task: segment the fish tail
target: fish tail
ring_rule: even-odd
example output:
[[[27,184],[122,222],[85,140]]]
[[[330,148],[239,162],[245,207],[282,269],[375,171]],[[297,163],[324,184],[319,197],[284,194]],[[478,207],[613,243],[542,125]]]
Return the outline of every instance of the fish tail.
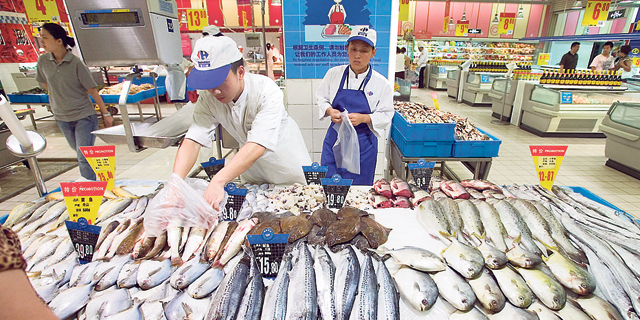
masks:
[[[181,257],[177,256],[179,257],[171,257],[171,265],[174,266],[180,266],[184,263]]]

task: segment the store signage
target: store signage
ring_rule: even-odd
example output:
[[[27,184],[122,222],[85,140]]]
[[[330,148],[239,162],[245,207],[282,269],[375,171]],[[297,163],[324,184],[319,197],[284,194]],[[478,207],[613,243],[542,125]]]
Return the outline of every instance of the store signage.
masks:
[[[440,74],[443,74],[447,72],[446,68],[444,67],[439,67],[438,71],[439,71]]]
[[[398,20],[401,21],[409,21],[409,6],[410,0],[399,0],[400,5],[399,9],[399,13]]]
[[[632,61],[634,66],[638,67],[639,69],[640,67],[640,58],[638,58],[634,57]]]
[[[435,162],[427,162],[423,159],[421,159],[416,163],[412,163],[408,164],[409,169],[414,180],[419,189],[427,190],[430,184],[431,179],[433,171],[435,166]]]
[[[481,83],[485,84],[488,83],[489,83],[489,75],[481,75]]]
[[[610,11],[607,17],[607,20],[614,20],[625,17],[626,12],[626,8],[622,9],[617,9],[613,11]]]
[[[467,19],[466,21],[458,20],[457,22],[455,36],[464,36],[464,37],[468,36],[469,25],[469,21]]]
[[[599,23],[606,21],[609,13],[610,6],[611,0],[589,0],[586,7],[581,26],[598,26]]]
[[[83,218],[86,220],[88,224],[94,224],[108,183],[104,181],[86,181],[84,182],[61,182],[60,185],[66,206],[69,213],[70,220],[76,222]]]
[[[450,18],[450,12],[451,2],[452,1],[448,0],[445,3],[445,8],[443,26],[442,33],[446,33],[448,30],[448,25]]]
[[[247,194],[248,190],[243,188],[239,188],[233,183],[228,183],[224,189],[228,195],[224,210],[223,211],[223,220],[232,221],[236,220],[244,202]]]
[[[201,163],[201,165],[205,172],[209,178],[210,179],[216,174],[224,167],[225,163],[225,159],[222,159],[218,160],[214,157],[210,157],[209,161]]]
[[[332,208],[339,209],[343,207],[345,201],[351,185],[353,181],[352,179],[343,179],[339,174],[335,174],[330,178],[322,178],[321,181],[322,184],[326,202],[325,202],[328,208]]]
[[[108,191],[114,188],[115,178],[115,146],[111,145],[109,146],[91,146],[79,147],[82,153],[96,174],[96,175],[100,181],[108,181],[107,187]]]
[[[512,35],[514,30],[516,13],[510,13],[502,12],[504,13],[500,13],[500,18],[498,28],[498,34],[501,34]]]
[[[101,229],[101,227],[88,224],[86,219],[81,218],[76,222],[66,220],[65,223],[66,227],[80,263],[81,264],[91,263]]]
[[[548,65],[550,60],[550,53],[540,53],[538,54],[537,65]]]
[[[550,191],[555,180],[568,146],[530,146],[530,150],[539,179],[540,185]]]
[[[574,93],[570,92],[561,92],[561,100],[562,104],[572,104],[573,100],[572,94]]]
[[[470,34],[482,34],[482,29],[469,29],[468,32]]]
[[[326,173],[328,170],[328,166],[320,166],[317,162],[313,162],[311,166],[302,166],[305,177],[307,184],[312,185],[310,184],[321,185],[321,179],[326,177]]]
[[[190,56],[192,53],[191,40],[188,34],[181,33],[181,44],[182,48],[183,56]]]
[[[186,10],[188,25],[188,31],[198,31],[204,29],[202,28],[209,25],[207,15],[206,9],[188,9]]]
[[[24,5],[27,17],[31,23],[36,22],[60,22],[59,12],[56,0],[24,0]]]
[[[437,93],[432,91],[431,93],[431,97],[434,104],[435,109],[438,110],[439,110],[439,102]]]
[[[272,278],[277,276],[284,252],[289,238],[289,234],[274,234],[273,230],[269,228],[265,228],[260,235],[247,235],[247,239],[256,260],[259,269],[263,277]]]

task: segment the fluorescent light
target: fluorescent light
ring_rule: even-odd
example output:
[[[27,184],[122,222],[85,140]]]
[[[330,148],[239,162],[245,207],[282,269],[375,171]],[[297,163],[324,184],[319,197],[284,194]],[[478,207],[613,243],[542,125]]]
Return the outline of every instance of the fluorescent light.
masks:
[[[579,9],[583,8],[583,4],[581,0],[576,0],[571,8],[572,9]]]
[[[271,5],[276,6],[280,6],[282,5],[282,1],[280,0],[272,0]]]
[[[467,21],[466,15],[466,11],[467,10],[463,11],[463,14],[461,18],[461,21]]]
[[[523,8],[521,5],[516,16],[516,19],[524,19]]]

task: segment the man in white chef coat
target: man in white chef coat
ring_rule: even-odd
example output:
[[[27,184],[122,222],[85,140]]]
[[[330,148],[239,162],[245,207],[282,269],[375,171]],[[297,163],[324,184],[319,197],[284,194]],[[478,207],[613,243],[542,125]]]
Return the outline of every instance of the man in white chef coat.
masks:
[[[311,164],[311,160],[298,126],[285,110],[282,91],[271,79],[264,76],[251,74],[245,70],[243,57],[234,41],[227,37],[206,37],[199,40],[196,44],[191,58],[195,65],[188,78],[188,83],[190,87],[198,90],[199,97],[194,110],[194,122],[177,153],[173,171],[184,178],[195,163],[201,146],[211,147],[211,130],[220,123],[242,147],[211,180],[203,197],[217,210],[224,195],[224,186],[240,175],[242,182],[284,184],[305,183],[302,166]]]
[[[418,73],[419,77],[419,88],[424,88],[424,69],[426,66],[428,58],[428,54],[427,53],[424,49],[424,43],[422,42],[418,42],[418,48],[420,52],[419,56],[416,63],[417,64],[417,68],[416,69]]]

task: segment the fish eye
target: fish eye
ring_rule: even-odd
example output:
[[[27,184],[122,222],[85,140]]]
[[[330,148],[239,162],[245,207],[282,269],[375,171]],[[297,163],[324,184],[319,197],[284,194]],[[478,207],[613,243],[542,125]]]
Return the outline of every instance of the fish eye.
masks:
[[[523,296],[519,296],[519,300],[522,301],[524,300],[524,297]]]
[[[582,288],[586,288],[587,287],[586,284],[582,283],[583,284],[580,284],[581,289]]]

